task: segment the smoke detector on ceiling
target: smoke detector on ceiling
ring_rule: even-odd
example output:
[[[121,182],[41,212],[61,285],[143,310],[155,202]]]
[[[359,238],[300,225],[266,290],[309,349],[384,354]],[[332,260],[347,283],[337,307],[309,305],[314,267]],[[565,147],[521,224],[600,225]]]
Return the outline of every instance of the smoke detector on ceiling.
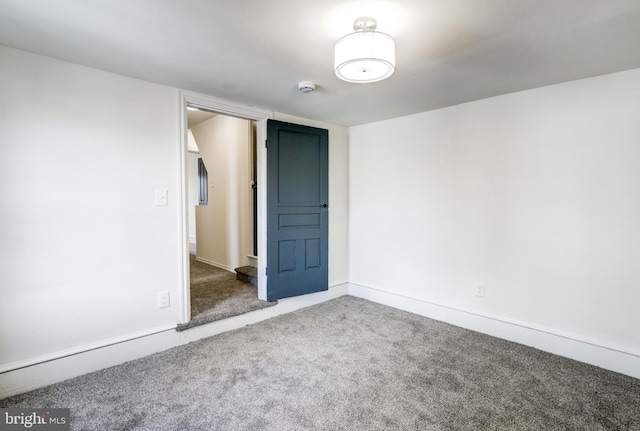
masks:
[[[302,81],[298,83],[298,89],[303,93],[309,93],[315,91],[316,86],[315,83],[308,81]]]

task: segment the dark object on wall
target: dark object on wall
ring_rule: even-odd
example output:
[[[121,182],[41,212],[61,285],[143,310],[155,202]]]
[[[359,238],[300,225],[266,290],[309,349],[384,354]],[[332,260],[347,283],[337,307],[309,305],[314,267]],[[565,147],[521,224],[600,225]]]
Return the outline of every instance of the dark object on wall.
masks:
[[[198,167],[199,189],[199,205],[208,205],[208,173],[205,165],[202,158],[198,158]]]

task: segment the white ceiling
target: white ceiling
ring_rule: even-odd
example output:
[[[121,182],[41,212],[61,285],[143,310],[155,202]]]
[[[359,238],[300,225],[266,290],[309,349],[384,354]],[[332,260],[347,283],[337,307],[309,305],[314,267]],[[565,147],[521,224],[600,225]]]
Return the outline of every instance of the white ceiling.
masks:
[[[640,0],[393,0],[387,1],[305,0],[0,0],[0,44],[174,87],[307,118],[349,126],[411,114],[526,89],[640,67]],[[333,47],[336,40],[352,30],[353,19],[368,15],[378,19],[378,30],[391,34],[397,43],[397,65],[395,74],[387,80],[370,84],[353,84],[340,81],[333,73]],[[306,95],[297,91],[297,81],[316,81],[317,91]]]

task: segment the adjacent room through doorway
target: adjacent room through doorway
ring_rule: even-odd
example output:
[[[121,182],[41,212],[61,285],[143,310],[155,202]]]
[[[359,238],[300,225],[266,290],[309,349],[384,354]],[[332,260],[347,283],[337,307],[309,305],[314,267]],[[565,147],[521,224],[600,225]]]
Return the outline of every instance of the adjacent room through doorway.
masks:
[[[179,328],[184,329],[276,304],[258,300],[256,274],[257,269],[256,176],[256,125],[254,121],[225,115],[205,110],[187,107],[188,143],[187,165],[190,269],[190,292],[191,320]]]

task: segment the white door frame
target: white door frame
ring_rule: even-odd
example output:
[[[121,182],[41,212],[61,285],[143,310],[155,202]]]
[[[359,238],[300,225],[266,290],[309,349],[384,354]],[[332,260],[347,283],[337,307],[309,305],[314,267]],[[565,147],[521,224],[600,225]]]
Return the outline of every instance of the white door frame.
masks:
[[[179,91],[179,131],[180,135],[179,158],[179,170],[180,184],[179,191],[181,235],[180,242],[181,268],[181,297],[179,301],[181,323],[186,323],[191,319],[190,300],[190,267],[189,254],[188,183],[187,160],[187,131],[188,127],[186,109],[188,105],[231,116],[256,121],[257,125],[256,135],[257,195],[257,219],[258,273],[257,278],[259,299],[266,300],[267,285],[266,272],[266,148],[266,120],[273,117],[272,111],[241,105],[200,94],[183,91]]]

